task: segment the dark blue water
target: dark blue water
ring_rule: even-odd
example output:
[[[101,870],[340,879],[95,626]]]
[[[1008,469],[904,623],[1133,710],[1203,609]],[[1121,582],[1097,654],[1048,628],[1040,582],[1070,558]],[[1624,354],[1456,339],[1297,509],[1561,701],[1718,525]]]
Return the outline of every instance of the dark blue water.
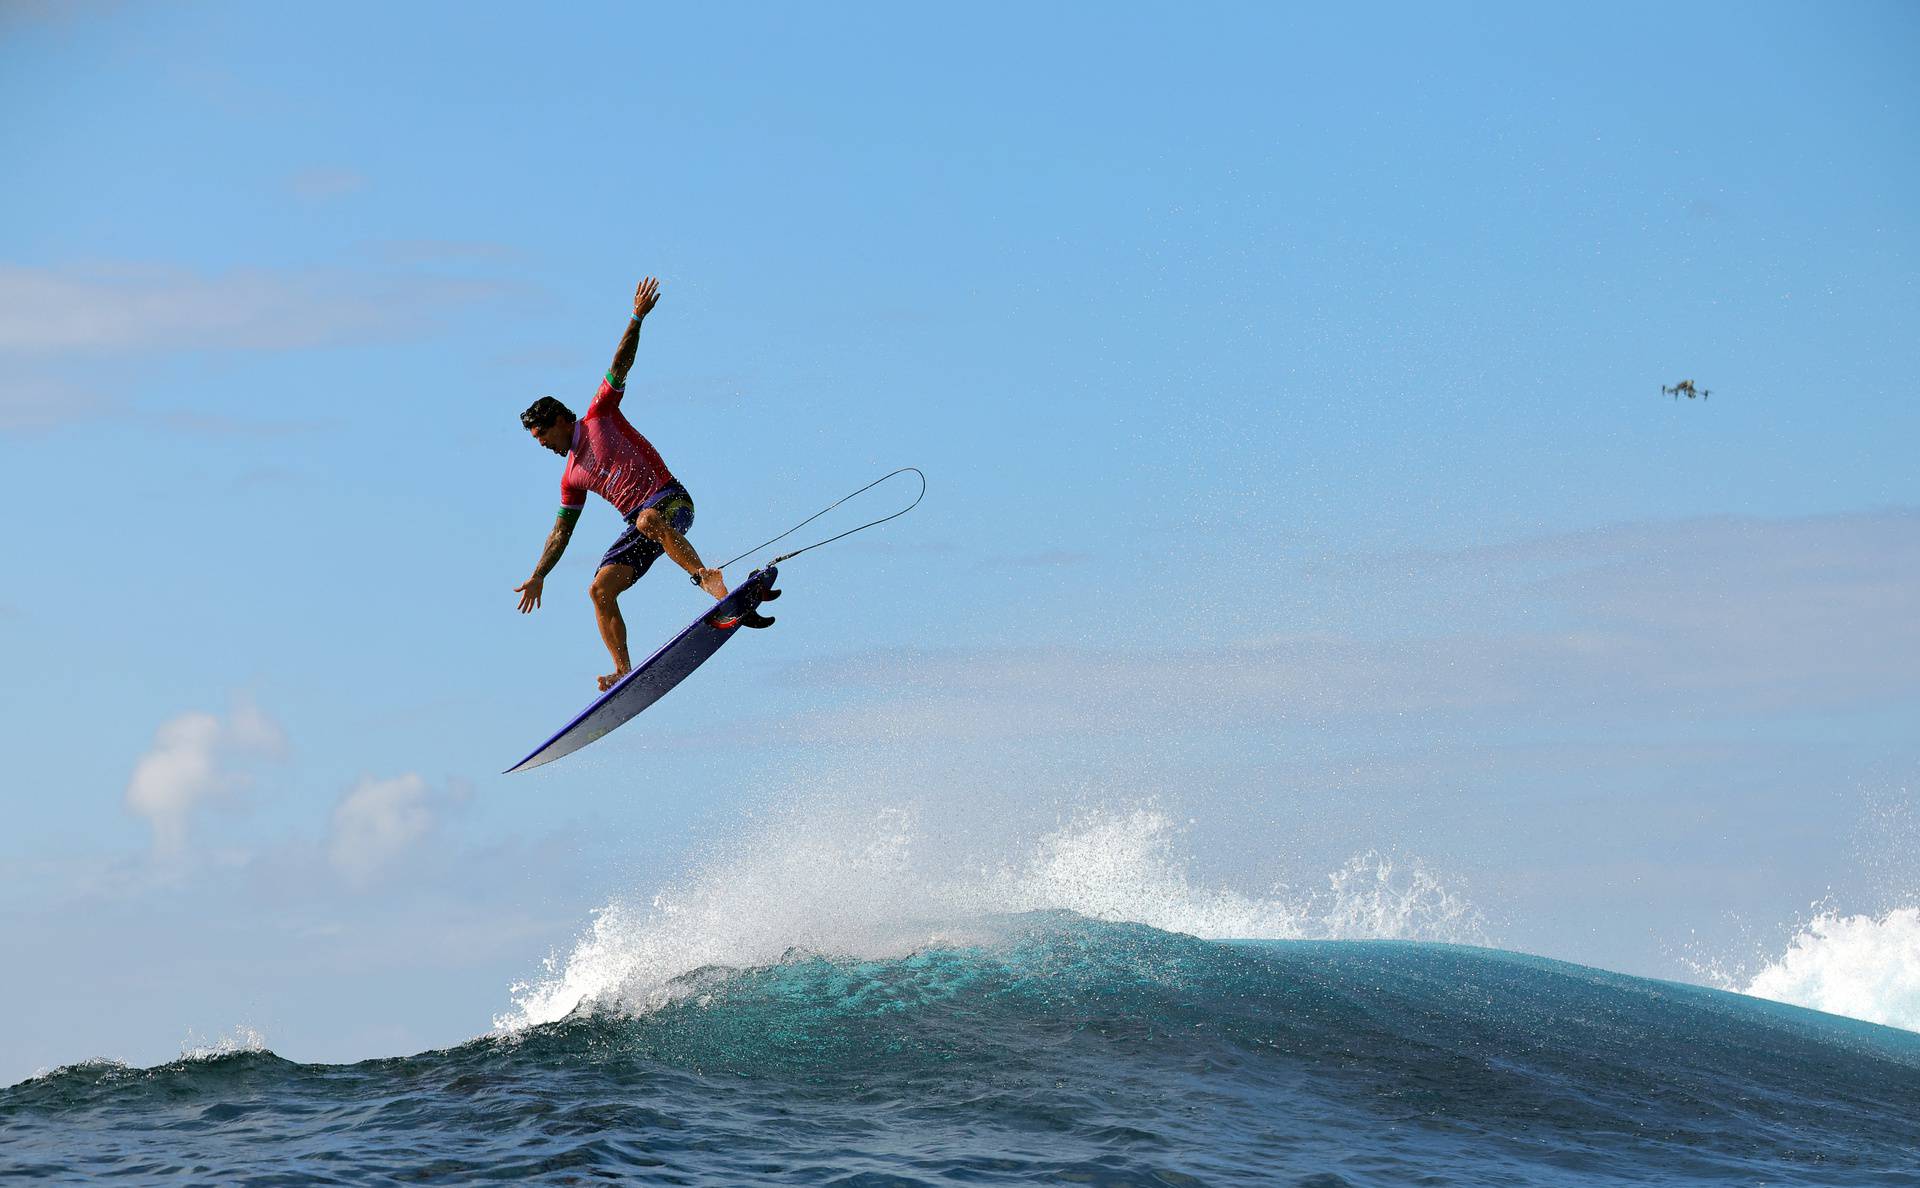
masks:
[[[1213,942],[1056,913],[1018,918],[1006,943],[880,962],[835,962],[798,954],[769,969],[708,970],[683,980],[679,1002],[641,1018],[592,1014],[439,1052],[342,1066],[300,1065],[260,1051],[139,1069],[82,1064],[0,1091],[0,1174],[10,1180],[107,1178],[249,1184],[479,1182],[882,1185],[991,1183],[1401,1185],[1562,1183],[1920,1185],[1920,1036],[1750,999],[1487,950],[1393,942]]]

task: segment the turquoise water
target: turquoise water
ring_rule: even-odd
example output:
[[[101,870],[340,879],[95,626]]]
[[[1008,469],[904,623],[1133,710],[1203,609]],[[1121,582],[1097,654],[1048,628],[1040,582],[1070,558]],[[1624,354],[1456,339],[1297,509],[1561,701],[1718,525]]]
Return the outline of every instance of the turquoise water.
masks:
[[[1394,941],[1219,942],[1054,912],[1002,920],[1000,940],[880,961],[833,961],[796,951],[766,968],[700,970],[677,980],[663,1006],[640,1013],[583,1008],[564,1020],[415,1056],[334,1066],[296,1064],[261,1050],[140,1068],[77,1064],[0,1091],[0,1169],[7,1179],[284,1183],[640,1182],[670,1184],[1563,1184],[1920,1184],[1920,1035],[1710,990],[1640,979],[1492,950]]]

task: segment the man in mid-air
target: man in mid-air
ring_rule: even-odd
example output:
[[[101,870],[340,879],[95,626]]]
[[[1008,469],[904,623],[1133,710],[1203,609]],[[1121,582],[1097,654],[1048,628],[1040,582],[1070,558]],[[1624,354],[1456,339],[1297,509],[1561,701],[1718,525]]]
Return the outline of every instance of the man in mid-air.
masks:
[[[648,276],[636,289],[632,316],[609,369],[586,413],[578,418],[553,396],[542,396],[521,414],[521,422],[541,446],[566,457],[559,513],[531,578],[515,589],[520,595],[519,610],[526,614],[540,605],[544,578],[557,565],[568,544],[589,490],[598,493],[617,509],[628,526],[606,552],[589,587],[601,636],[615,663],[615,671],[597,678],[603,692],[631,669],[624,621],[616,601],[664,553],[712,597],[722,600],[728,592],[719,570],[706,567],[685,536],[694,519],[694,504],[649,441],[632,426],[620,411],[626,377],[634,360],[642,321],[659,300],[659,282]]]

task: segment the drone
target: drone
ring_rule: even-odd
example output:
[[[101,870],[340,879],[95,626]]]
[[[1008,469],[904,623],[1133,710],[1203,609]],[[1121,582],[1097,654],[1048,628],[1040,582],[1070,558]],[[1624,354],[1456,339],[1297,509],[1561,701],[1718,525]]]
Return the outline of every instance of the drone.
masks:
[[[1710,390],[1704,389],[1697,389],[1691,379],[1684,379],[1672,386],[1662,386],[1661,391],[1676,398],[1684,394],[1689,400],[1697,396],[1703,399],[1710,397]]]

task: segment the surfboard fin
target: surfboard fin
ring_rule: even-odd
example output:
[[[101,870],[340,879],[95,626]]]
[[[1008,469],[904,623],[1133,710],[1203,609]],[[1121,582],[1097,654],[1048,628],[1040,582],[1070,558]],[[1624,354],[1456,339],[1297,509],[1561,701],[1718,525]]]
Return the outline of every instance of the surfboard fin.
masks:
[[[756,598],[753,604],[737,615],[725,618],[711,617],[708,621],[710,625],[723,630],[729,630],[741,626],[757,629],[763,629],[772,625],[775,621],[774,617],[761,615],[758,610],[759,604],[777,599],[782,592],[777,589],[768,589],[765,593]]]
[[[758,608],[763,603],[777,599],[781,593],[779,589],[768,588],[764,593],[754,600],[754,604],[746,610],[739,620],[740,624],[750,628],[761,629],[771,626],[775,621],[774,617],[761,615]]]

